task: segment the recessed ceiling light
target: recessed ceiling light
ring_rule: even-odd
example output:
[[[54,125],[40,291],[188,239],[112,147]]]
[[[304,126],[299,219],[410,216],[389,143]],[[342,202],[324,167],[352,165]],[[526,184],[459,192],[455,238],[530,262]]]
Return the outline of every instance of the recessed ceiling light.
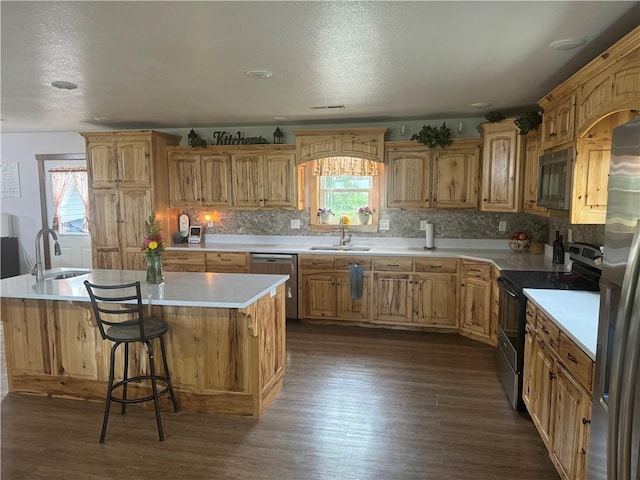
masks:
[[[273,74],[273,72],[265,70],[250,70],[243,73],[250,78],[259,79],[263,79],[270,78]]]
[[[53,81],[55,82],[51,82],[51,87],[52,86],[59,89],[70,90],[74,90],[78,88],[78,85],[75,84],[71,82],[63,81]]]
[[[486,108],[492,105],[489,103],[481,102],[477,102],[479,103],[474,103],[470,105],[473,108],[479,108],[477,109]]]
[[[552,42],[549,46],[553,49],[558,50],[568,50],[576,48],[581,46],[585,44],[586,40],[582,38],[567,38],[569,39],[564,39]]]

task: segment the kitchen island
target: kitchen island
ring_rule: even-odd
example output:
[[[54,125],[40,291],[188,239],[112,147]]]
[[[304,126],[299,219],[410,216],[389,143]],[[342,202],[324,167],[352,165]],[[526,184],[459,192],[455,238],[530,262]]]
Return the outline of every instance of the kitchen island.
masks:
[[[140,281],[147,314],[163,318],[169,325],[166,341],[169,368],[181,411],[207,412],[259,417],[282,389],[285,370],[285,285],[288,275],[267,275],[165,272],[165,282],[160,285],[146,285],[144,271],[92,270],[71,278],[55,279],[55,275],[70,269],[49,270],[44,281],[38,282],[29,274],[0,280],[0,290],[9,392],[103,401],[106,391],[111,343],[102,339],[96,325],[84,280],[99,284],[121,284]],[[148,371],[147,355],[131,346],[129,366],[131,375],[143,375]],[[116,363],[116,375],[122,375],[122,357]],[[159,361],[157,368],[163,370]]]

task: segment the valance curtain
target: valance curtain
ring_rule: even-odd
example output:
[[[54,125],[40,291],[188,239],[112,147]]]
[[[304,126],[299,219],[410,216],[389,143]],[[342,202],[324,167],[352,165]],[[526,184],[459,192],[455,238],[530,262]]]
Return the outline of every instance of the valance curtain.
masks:
[[[378,176],[378,162],[354,157],[329,157],[314,160],[312,175],[317,176],[336,176],[340,175],[351,176]]]
[[[72,177],[76,187],[76,189],[82,202],[84,206],[83,227],[83,231],[88,231],[88,219],[87,212],[89,211],[88,196],[88,180],[86,168],[81,170],[75,170],[71,172]]]

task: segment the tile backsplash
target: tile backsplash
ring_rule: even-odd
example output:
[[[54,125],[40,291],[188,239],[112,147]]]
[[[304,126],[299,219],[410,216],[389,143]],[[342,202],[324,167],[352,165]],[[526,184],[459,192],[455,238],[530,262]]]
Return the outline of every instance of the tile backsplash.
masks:
[[[527,226],[531,221],[549,223],[549,234],[546,242],[551,244],[551,238],[557,228],[567,239],[567,229],[572,228],[573,241],[583,241],[588,243],[601,244],[604,238],[604,225],[571,225],[567,219],[548,219],[521,213],[501,213],[470,211],[421,211],[381,210],[380,218],[389,220],[390,230],[373,233],[358,232],[353,235],[364,237],[390,237],[419,238],[424,236],[424,232],[419,229],[420,221],[427,220],[434,224],[434,238],[481,239],[499,239],[508,238],[514,231],[527,231]],[[336,233],[312,232],[310,228],[310,209],[300,211],[290,210],[226,210],[208,211],[189,209],[185,211],[190,217],[192,225],[203,225],[209,234],[257,235],[330,236]],[[291,229],[291,222],[294,218],[300,220],[301,229]],[[205,213],[211,214],[213,227],[208,227],[204,217]],[[499,221],[506,221],[506,232],[499,232]],[[178,229],[176,216],[175,226],[170,233],[174,233]]]

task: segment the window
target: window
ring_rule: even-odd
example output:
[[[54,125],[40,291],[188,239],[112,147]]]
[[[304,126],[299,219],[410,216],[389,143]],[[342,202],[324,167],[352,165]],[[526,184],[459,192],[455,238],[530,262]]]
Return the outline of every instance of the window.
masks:
[[[317,160],[313,162],[311,182],[311,190],[312,226],[314,230],[325,230],[334,229],[342,216],[347,216],[350,221],[350,228],[366,231],[377,231],[377,224],[379,205],[379,190],[381,173],[383,168],[382,164],[361,158],[343,157],[332,157]],[[375,212],[365,226],[359,220],[358,209],[364,207],[368,207]],[[320,215],[320,209],[331,210],[332,215]]]
[[[53,201],[53,209],[52,228],[60,233],[89,233],[88,226],[88,199],[87,176],[86,168],[54,168],[49,170],[51,178]]]

